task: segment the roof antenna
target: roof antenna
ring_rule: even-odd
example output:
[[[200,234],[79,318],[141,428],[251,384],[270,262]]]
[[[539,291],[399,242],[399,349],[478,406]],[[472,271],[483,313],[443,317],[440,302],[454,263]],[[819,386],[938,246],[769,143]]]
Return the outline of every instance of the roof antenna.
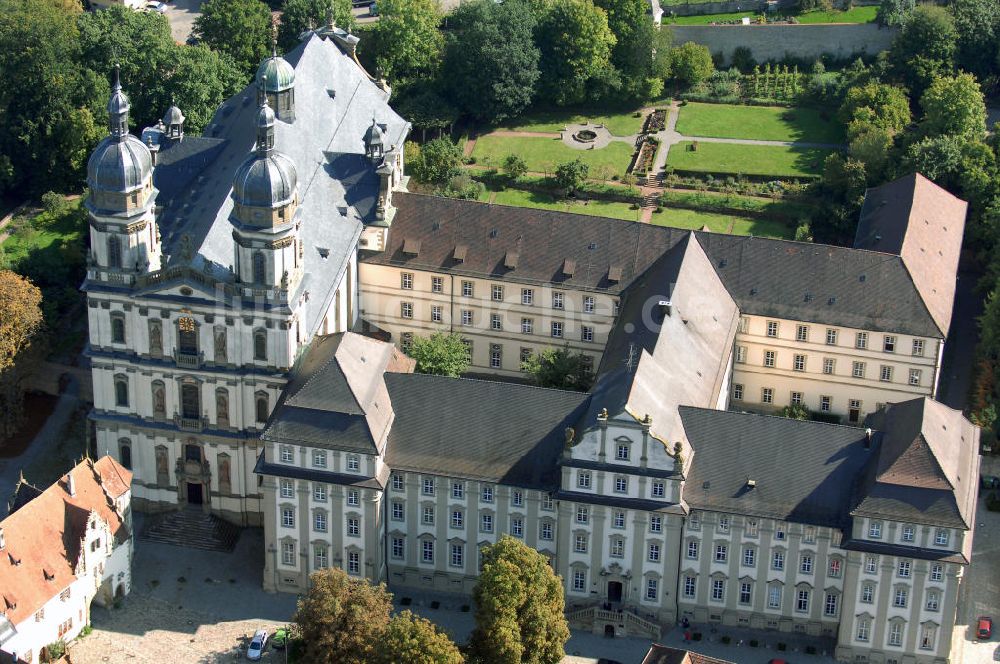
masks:
[[[630,373],[634,371],[636,362],[636,351],[634,343],[630,342],[628,351],[628,355],[625,361],[625,364],[628,372]]]

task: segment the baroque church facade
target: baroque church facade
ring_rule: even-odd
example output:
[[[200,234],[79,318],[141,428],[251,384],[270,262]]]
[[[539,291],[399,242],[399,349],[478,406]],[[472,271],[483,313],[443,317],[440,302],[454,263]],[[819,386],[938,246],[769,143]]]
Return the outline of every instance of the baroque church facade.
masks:
[[[820,636],[843,661],[946,663],[960,584],[971,555],[979,433],[961,414],[934,401],[951,314],[966,205],[917,174],[869,191],[854,248],[699,233],[591,217],[443,199],[406,193],[402,149],[410,126],[390,109],[388,86],[368,76],[354,58],[357,38],[331,25],[307,33],[294,51],[264,60],[252,85],[223,104],[201,136],[184,136],[182,111],[174,107],[139,139],[128,131],[128,100],[117,80],[109,106],[109,133],[88,162],[91,250],[87,282],[97,441],[133,473],[132,500],[141,511],[198,507],[238,524],[265,527],[265,589],[302,593],[313,570],[334,566],[376,581],[468,594],[477,579],[480,549],[506,533],[547,556],[565,583],[568,616],[575,626],[611,634],[658,634],[680,618]],[[476,373],[510,378],[532,351],[565,344],[589,358],[597,379],[589,393],[565,392],[506,382],[417,375],[404,353],[415,334],[460,332]],[[803,405],[843,424],[801,422],[771,415],[785,405]]]

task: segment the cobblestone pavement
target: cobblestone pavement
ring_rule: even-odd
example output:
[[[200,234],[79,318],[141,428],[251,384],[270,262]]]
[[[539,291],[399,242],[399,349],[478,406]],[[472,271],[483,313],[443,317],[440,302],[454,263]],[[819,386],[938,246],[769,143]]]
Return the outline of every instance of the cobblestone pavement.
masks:
[[[986,511],[984,498],[978,500],[972,559],[960,591],[959,604],[953,636],[951,664],[983,664],[1000,661],[1000,580],[1000,513]],[[975,626],[978,616],[991,616],[994,620],[994,633],[992,639],[979,641],[975,635]]]

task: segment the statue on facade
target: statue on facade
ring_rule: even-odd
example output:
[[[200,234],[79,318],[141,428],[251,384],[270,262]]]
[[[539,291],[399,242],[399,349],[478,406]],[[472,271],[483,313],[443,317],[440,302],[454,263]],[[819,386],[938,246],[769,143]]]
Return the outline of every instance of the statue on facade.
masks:
[[[160,416],[164,416],[166,411],[165,406],[165,389],[161,386],[156,386],[153,391],[153,406],[154,414]]]
[[[225,390],[220,390],[217,394],[216,400],[217,412],[217,421],[228,423],[229,418],[228,411],[228,396]]]
[[[216,361],[225,362],[227,357],[227,340],[226,331],[224,328],[216,329],[215,338],[215,355]]]
[[[289,285],[289,274],[287,270],[283,272],[280,283],[280,288],[283,290],[287,290]]]
[[[162,354],[162,329],[160,321],[151,321],[149,328],[149,339],[150,353],[154,355],[158,355]]]

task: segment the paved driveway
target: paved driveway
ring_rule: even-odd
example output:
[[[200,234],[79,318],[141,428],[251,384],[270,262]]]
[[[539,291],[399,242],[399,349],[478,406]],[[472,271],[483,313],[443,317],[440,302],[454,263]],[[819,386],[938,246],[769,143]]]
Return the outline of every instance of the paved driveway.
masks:
[[[168,0],[168,8],[166,14],[174,41],[180,43],[185,43],[192,32],[195,20],[201,15],[200,9],[203,0]]]
[[[1000,513],[986,511],[984,499],[980,499],[978,505],[973,557],[961,590],[955,630],[953,637],[952,664],[983,664],[1000,661],[1000,641],[997,630],[1000,626]],[[975,639],[975,621],[981,615],[992,616],[996,625],[993,638],[985,641]]]

